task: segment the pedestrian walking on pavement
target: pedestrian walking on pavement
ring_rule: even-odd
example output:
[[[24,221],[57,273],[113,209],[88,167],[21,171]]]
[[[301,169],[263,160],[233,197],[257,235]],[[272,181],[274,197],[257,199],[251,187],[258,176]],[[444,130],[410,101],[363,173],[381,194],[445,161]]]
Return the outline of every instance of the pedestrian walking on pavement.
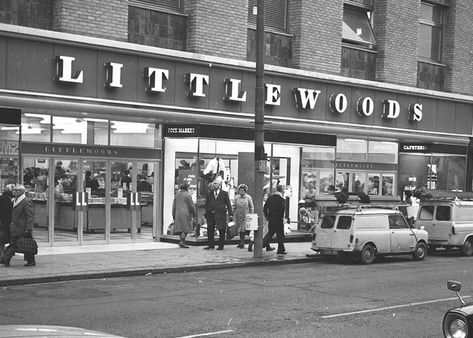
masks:
[[[6,186],[4,191],[0,197],[0,257],[3,257],[5,250],[5,245],[10,242],[10,227],[13,204],[12,200],[13,196],[13,190],[14,184],[10,184]]]
[[[245,235],[251,235],[249,231],[246,230],[246,217],[247,213],[254,213],[254,207],[253,203],[252,198],[248,193],[247,195],[248,186],[244,184],[240,184],[237,189],[239,194],[235,198],[234,203],[235,209],[233,219],[238,230],[240,237],[240,242],[237,246],[238,248],[243,249],[245,245]],[[253,240],[250,236],[250,241],[248,251],[252,252]]]
[[[22,238],[32,238],[33,225],[34,219],[34,212],[32,200],[25,196],[25,186],[18,184],[13,188],[13,194],[14,198],[10,228],[10,244],[6,250],[4,256],[0,259],[0,263],[8,267],[11,259],[18,250],[17,242]],[[25,266],[36,266],[35,257],[35,253],[29,252],[24,252],[24,259],[26,262]]]
[[[270,246],[270,241],[272,237],[276,234],[278,246],[277,254],[286,254],[284,243],[284,223],[285,207],[286,203],[285,199],[283,195],[283,185],[276,185],[276,192],[268,198],[263,207],[263,212],[265,216],[268,221],[268,233],[264,237],[263,241],[263,245],[266,249],[266,251],[271,251],[275,249]]]
[[[205,201],[205,217],[207,221],[207,226],[208,246],[204,248],[205,250],[214,249],[215,245],[214,237],[215,229],[217,229],[219,233],[219,241],[217,250],[224,250],[225,235],[227,224],[227,212],[231,219],[232,216],[232,208],[228,193],[222,189],[222,178],[218,175],[212,183]]]
[[[192,219],[196,216],[195,205],[189,192],[189,185],[186,181],[180,185],[180,189],[176,194],[173,202],[172,213],[173,218],[174,222],[174,232],[179,233],[180,237],[179,248],[189,248],[185,241],[187,234],[192,231]]]

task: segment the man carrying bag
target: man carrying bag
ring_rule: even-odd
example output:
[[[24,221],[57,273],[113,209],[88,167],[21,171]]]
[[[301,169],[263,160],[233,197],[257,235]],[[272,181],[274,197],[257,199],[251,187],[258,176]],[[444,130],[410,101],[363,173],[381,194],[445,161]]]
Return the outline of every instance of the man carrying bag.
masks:
[[[33,203],[25,194],[25,187],[19,184],[14,187],[13,192],[14,200],[13,204],[12,217],[10,228],[10,235],[11,237],[10,244],[5,252],[4,257],[0,258],[0,263],[8,267],[11,259],[16,252],[20,252],[24,253],[25,266],[36,266],[35,255],[37,252],[37,245],[32,236],[34,217]]]

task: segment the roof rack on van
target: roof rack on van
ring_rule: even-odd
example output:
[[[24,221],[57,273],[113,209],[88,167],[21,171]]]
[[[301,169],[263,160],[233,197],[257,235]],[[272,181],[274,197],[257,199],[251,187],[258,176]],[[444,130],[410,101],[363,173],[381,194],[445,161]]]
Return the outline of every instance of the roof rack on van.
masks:
[[[355,209],[358,211],[362,211],[362,209],[376,208],[378,209],[399,210],[399,206],[400,207],[404,205],[401,203],[387,205],[389,204],[380,204],[352,203],[347,203],[345,204],[341,204],[337,206],[333,206],[325,207],[326,211],[332,211],[330,212],[341,210],[351,209]]]
[[[433,201],[439,200],[440,201],[473,201],[473,192],[453,191],[449,191],[433,190],[421,189],[423,190],[418,190],[414,192],[414,196],[418,198],[422,201],[428,200]]]

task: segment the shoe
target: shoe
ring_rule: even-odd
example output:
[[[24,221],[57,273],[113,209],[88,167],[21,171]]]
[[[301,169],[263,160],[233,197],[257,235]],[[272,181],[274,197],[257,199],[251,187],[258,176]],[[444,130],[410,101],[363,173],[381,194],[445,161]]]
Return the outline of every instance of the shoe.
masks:
[[[7,267],[11,266],[10,265],[10,263],[2,258],[0,258],[0,264],[2,264],[6,266]]]
[[[278,255],[285,255],[288,253],[285,251],[283,252],[277,252]]]
[[[267,248],[266,246],[266,251],[271,251],[275,250],[275,248],[268,246]]]
[[[23,265],[26,267],[34,266],[37,264],[34,262],[27,262],[27,263]]]
[[[215,250],[224,250],[224,248],[223,247],[219,247]]]
[[[240,244],[239,244],[235,247],[239,248],[242,248]]]
[[[214,247],[207,246],[207,247],[202,248],[205,250],[215,249],[214,248]]]
[[[189,246],[184,243],[179,243],[179,247],[182,248],[189,248]]]

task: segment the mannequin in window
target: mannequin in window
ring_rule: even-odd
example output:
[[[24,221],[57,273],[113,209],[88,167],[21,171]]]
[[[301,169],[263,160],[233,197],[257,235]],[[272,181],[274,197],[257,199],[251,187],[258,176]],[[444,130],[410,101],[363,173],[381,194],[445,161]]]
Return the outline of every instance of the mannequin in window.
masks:
[[[204,176],[205,177],[209,177],[209,181],[211,182],[218,176],[222,177],[223,180],[224,178],[224,174],[226,170],[224,160],[219,157],[218,156],[211,160],[210,160],[203,172]]]

